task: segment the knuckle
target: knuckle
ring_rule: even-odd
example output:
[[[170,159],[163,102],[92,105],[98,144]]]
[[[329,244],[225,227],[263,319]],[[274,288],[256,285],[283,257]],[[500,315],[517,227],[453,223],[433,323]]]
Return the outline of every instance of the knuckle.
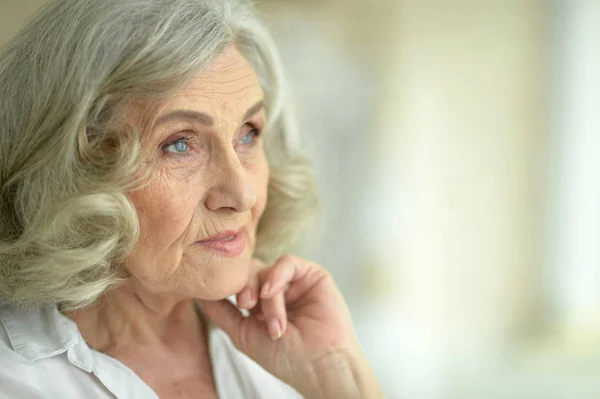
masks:
[[[321,268],[320,271],[322,275],[322,278],[325,279],[332,280],[333,282],[333,275],[328,271]]]
[[[276,263],[279,264],[288,264],[296,262],[298,258],[291,254],[287,253],[288,254],[281,255],[278,259]]]

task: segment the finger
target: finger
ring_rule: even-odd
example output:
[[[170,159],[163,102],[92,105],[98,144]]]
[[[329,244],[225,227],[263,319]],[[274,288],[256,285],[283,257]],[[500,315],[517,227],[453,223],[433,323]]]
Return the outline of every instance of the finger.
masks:
[[[326,281],[329,282],[332,287],[335,287],[335,284],[331,278],[331,275],[323,269],[319,267],[315,267],[308,270],[301,279],[294,281],[285,292],[285,299],[287,304],[291,304],[300,300],[306,293],[310,291],[318,285]]]
[[[265,268],[265,265],[259,260],[253,258],[251,268],[250,277],[247,284],[245,288],[236,295],[236,303],[238,307],[244,309],[249,310],[255,307],[257,303],[259,298],[260,280],[258,275],[259,271]]]
[[[260,304],[262,312],[262,316],[267,325],[267,329],[272,339],[275,340],[279,339],[285,332],[287,328],[287,314],[285,304],[284,292],[280,292],[273,297],[265,299],[261,299]]]
[[[310,267],[307,262],[291,255],[284,255],[278,258],[272,267],[261,271],[261,279],[263,283],[260,296],[263,298],[270,298],[283,291],[294,281],[297,280],[302,279]]]
[[[259,272],[259,276],[262,283],[260,305],[261,310],[267,324],[268,331],[273,339],[277,339],[284,334],[287,328],[288,320],[286,305],[290,299],[296,299],[301,297],[327,273],[321,268],[300,258],[289,255],[284,255],[277,259],[272,267],[264,269]],[[291,298],[287,296],[287,290],[291,290],[293,294]]]
[[[285,294],[286,289],[290,286],[290,282],[296,277],[300,278],[303,271],[301,266],[299,260],[291,256],[281,256],[271,268],[262,270],[259,274],[261,281],[263,281],[260,304],[261,304],[262,315],[267,324],[267,328],[270,335],[273,339],[278,339],[284,334],[287,328],[288,321],[287,316]]]

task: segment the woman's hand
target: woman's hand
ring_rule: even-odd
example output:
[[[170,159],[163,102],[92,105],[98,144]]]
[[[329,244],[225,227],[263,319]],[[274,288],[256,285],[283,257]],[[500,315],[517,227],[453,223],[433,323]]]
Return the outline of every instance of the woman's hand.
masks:
[[[237,308],[225,300],[216,302],[202,301],[204,313],[230,336],[235,346],[267,370],[309,398],[379,398],[383,396],[353,331],[350,315],[344,300],[329,274],[318,265],[292,255],[286,255],[279,258],[271,268],[257,263],[259,270],[257,275],[237,297],[238,305],[251,311],[249,317],[244,317]]]

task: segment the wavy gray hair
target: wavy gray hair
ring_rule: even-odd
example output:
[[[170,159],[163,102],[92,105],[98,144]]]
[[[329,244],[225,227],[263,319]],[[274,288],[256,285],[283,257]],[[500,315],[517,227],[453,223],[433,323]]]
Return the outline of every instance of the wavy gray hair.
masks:
[[[167,98],[192,79],[230,44],[235,44],[257,72],[265,97],[269,117],[265,148],[271,168],[267,207],[258,227],[256,256],[268,262],[287,248],[303,225],[315,212],[317,204],[314,181],[310,166],[299,150],[281,66],[272,41],[250,5],[237,0],[54,0],[41,9],[29,24],[7,44],[0,58],[0,301],[25,306],[51,304],[72,310],[92,304],[101,294],[123,282],[122,264],[139,236],[136,211],[126,194],[138,184],[130,179],[140,167],[141,135],[133,127],[118,125],[131,101]]]

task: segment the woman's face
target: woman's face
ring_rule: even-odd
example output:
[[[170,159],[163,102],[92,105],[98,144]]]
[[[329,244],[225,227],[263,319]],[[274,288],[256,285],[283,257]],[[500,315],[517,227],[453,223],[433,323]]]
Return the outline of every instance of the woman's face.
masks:
[[[166,102],[152,118],[152,128],[145,132],[144,149],[156,157],[150,183],[143,188],[130,194],[138,214],[141,232],[139,241],[125,264],[134,285],[151,292],[213,300],[224,298],[241,290],[247,283],[251,270],[251,261],[256,241],[256,227],[266,205],[269,169],[265,156],[260,135],[265,124],[264,96],[254,71],[237,49],[231,46],[187,86]],[[129,119],[135,124],[148,118],[148,113],[133,111]]]

